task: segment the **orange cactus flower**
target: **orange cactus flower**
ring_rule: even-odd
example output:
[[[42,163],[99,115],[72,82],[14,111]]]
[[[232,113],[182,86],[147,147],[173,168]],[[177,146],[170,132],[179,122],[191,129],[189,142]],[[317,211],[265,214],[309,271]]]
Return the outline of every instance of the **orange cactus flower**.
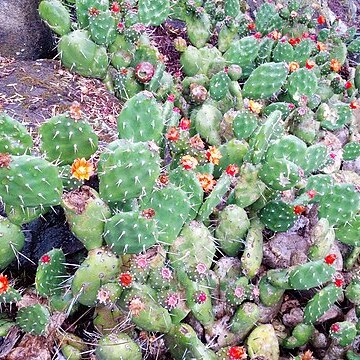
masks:
[[[204,191],[207,193],[213,190],[213,189],[216,184],[216,180],[213,179],[213,175],[209,174],[202,174],[200,173],[196,175]]]
[[[300,67],[300,65],[296,62],[290,62],[289,64],[289,68],[290,72],[294,72],[298,70]]]
[[[171,127],[168,131],[166,135],[166,138],[170,141],[175,141],[179,140],[179,132],[176,127]]]
[[[73,177],[79,180],[89,180],[90,176],[92,176],[94,172],[94,168],[91,162],[86,160],[85,158],[79,158],[75,159],[71,167],[71,173]]]
[[[209,162],[215,165],[219,165],[219,162],[222,156],[220,151],[214,146],[210,146],[208,150],[206,152],[206,157]]]
[[[6,292],[8,290],[9,286],[9,282],[6,275],[4,275],[0,274],[0,294],[2,294]]]
[[[248,106],[249,110],[253,112],[254,113],[259,114],[261,111],[263,106],[259,103],[252,100],[249,100],[249,104]]]
[[[191,147],[197,150],[203,150],[205,147],[205,145],[199,134],[197,134],[195,135],[189,139],[189,143]]]
[[[341,70],[341,66],[340,62],[336,59],[332,59],[330,63],[330,69],[335,72],[339,72]]]
[[[325,51],[327,48],[325,44],[321,42],[317,42],[317,49],[320,51]]]
[[[70,107],[70,117],[75,120],[80,120],[82,118],[82,114],[81,107],[80,103],[76,101],[74,101]]]
[[[306,211],[306,207],[301,205],[297,205],[295,206],[294,206],[293,210],[296,215],[300,215],[304,213]]]
[[[182,157],[181,161],[180,161],[183,166],[184,169],[186,170],[190,170],[195,168],[198,164],[198,160],[195,158],[189,155],[186,155]]]
[[[322,15],[320,15],[317,20],[318,24],[321,25],[325,24],[326,22],[326,20],[324,16]]]

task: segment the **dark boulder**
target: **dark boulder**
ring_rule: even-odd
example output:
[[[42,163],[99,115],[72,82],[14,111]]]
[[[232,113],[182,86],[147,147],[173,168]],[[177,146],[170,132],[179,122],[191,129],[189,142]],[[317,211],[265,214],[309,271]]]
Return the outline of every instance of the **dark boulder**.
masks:
[[[54,44],[53,38],[50,30],[41,20],[38,13],[38,8],[39,0],[2,0],[0,8],[0,57],[13,57],[18,59],[31,60],[42,58],[46,58],[52,55]]]

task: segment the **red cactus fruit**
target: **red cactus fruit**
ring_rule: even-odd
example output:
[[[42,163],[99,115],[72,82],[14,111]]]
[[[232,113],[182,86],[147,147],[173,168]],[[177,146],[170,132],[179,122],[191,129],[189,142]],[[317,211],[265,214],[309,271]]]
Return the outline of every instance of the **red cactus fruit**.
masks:
[[[135,69],[135,76],[138,81],[142,83],[146,83],[150,81],[154,75],[155,71],[154,67],[151,63],[147,62],[142,62],[138,64]]]

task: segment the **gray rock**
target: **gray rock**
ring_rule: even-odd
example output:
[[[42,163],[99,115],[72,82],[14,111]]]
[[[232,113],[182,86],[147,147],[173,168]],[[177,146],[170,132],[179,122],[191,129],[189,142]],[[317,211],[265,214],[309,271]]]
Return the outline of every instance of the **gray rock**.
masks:
[[[2,0],[0,10],[0,57],[12,57],[27,60],[32,60],[47,57],[51,54],[53,47],[53,38],[50,29],[43,23],[38,14],[38,8],[39,0]]]

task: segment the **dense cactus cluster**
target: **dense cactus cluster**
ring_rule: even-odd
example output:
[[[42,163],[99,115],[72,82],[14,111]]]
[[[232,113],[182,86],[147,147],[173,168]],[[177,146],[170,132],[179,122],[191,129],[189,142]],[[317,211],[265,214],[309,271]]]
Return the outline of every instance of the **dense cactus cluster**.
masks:
[[[117,123],[118,139],[104,146],[76,103],[66,112],[50,118],[38,128],[37,146],[25,127],[5,113],[0,114],[0,195],[6,215],[0,221],[0,301],[9,312],[0,318],[0,335],[5,336],[13,325],[32,335],[49,335],[59,313],[64,318],[92,310],[93,318],[90,326],[100,337],[92,344],[69,332],[59,342],[64,358],[78,360],[91,357],[101,360],[124,359],[191,359],[206,360],[267,359],[359,359],[360,289],[359,263],[360,245],[360,128],[359,117],[360,65],[352,66],[348,56],[360,52],[356,28],[343,29],[337,20],[330,22],[314,8],[300,1],[266,2],[258,8],[254,20],[248,15],[246,2],[238,0],[147,0],[110,2],[106,0],[41,0],[39,7],[40,16],[59,37],[58,50],[62,64],[77,74],[101,79],[123,104]],[[70,266],[62,249],[51,249],[38,262],[34,284],[22,295],[7,270],[24,246],[25,239],[22,226],[53,210],[57,205],[63,208],[69,229],[83,244],[84,250],[76,266]],[[183,73],[171,74],[152,39],[152,29],[171,19],[186,23],[187,38],[174,38],[174,47],[179,54]],[[306,239],[307,246],[291,244],[299,252],[286,263],[268,261],[272,240],[293,237]],[[334,316],[328,311],[340,304],[347,314]],[[275,259],[290,250],[273,248]],[[344,169],[345,162],[352,164],[354,171]],[[340,140],[339,132],[346,133],[346,140]]]

